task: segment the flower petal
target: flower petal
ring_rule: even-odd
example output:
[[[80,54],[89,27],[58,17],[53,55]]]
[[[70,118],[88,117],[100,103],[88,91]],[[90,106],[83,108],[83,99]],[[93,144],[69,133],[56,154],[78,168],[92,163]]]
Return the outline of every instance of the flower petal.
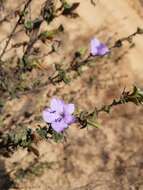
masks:
[[[97,38],[93,38],[91,41],[91,46],[98,47],[101,43]]]
[[[64,112],[70,114],[72,114],[73,113],[75,109],[75,105],[73,104],[65,104],[64,107]]]
[[[55,122],[54,121],[51,125],[53,129],[57,132],[61,132],[66,128],[68,127],[68,124],[65,123],[63,119],[62,120]]]
[[[109,52],[109,51],[108,47],[104,44],[100,44],[100,46],[98,48],[98,55],[104,55]]]
[[[51,123],[60,117],[59,114],[55,113],[57,112],[53,113],[49,112],[49,109],[45,109],[42,114],[44,121],[48,123]]]
[[[62,113],[64,109],[64,101],[60,100],[56,98],[53,98],[51,101],[51,102],[50,106],[52,110],[58,112],[58,113]]]
[[[66,114],[64,118],[65,124],[66,122],[69,126],[70,125],[76,122],[76,120],[75,116],[67,114]]]
[[[98,52],[98,51],[97,47],[92,46],[90,50],[90,52],[92,56],[96,56]]]
[[[98,49],[97,49],[100,45],[100,41],[98,39],[94,38],[93,38],[90,43],[90,52],[93,56],[97,55],[98,51]]]

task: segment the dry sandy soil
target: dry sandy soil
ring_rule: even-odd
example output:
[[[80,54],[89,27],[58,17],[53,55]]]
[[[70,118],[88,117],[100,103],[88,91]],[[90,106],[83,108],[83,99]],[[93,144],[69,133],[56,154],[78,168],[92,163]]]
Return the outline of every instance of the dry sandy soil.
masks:
[[[102,127],[98,129],[79,130],[75,125],[68,130],[66,141],[60,143],[46,142],[42,142],[37,145],[41,155],[38,159],[31,153],[29,153],[25,150],[18,150],[9,158],[0,157],[0,190],[12,190],[16,189],[23,190],[114,190],[143,190],[143,119],[142,115],[143,109],[131,104],[119,106],[112,111],[110,115],[104,114],[100,116],[99,121]],[[114,50],[108,59],[104,59],[97,64],[97,67],[86,69],[80,78],[76,79],[69,85],[65,86],[61,85],[57,86],[57,91],[51,87],[42,90],[36,94],[31,94],[9,101],[5,109],[5,114],[9,113],[11,116],[7,122],[9,126],[12,118],[23,121],[22,113],[26,110],[31,111],[36,114],[40,114],[43,108],[48,102],[51,96],[56,92],[56,96],[62,97],[66,100],[72,100],[79,108],[88,110],[100,105],[111,102],[113,98],[118,98],[122,91],[125,87],[130,89],[133,84],[137,85],[143,89],[143,76],[143,36],[136,36],[134,39],[135,46],[131,49],[126,42],[123,48]],[[91,5],[90,0],[78,0],[81,4],[77,11],[81,17],[75,20],[71,19],[61,18],[56,20],[53,24],[62,22],[65,27],[65,34],[63,38],[64,44],[62,48],[66,56],[76,48],[88,45],[90,39],[95,36],[110,45],[116,40],[129,35],[136,31],[137,27],[143,27],[143,0],[97,0],[95,6]],[[10,23],[6,23],[0,26],[0,41],[7,36],[14,23]],[[20,1],[7,0],[7,10],[12,9],[12,6],[16,7]],[[34,0],[33,8],[36,12],[42,1]],[[50,64],[51,58],[42,59],[43,64]],[[21,32],[12,41],[12,43],[21,39]],[[11,52],[5,56],[10,56],[15,53],[20,56],[20,52]],[[33,117],[30,125],[36,126],[37,124]],[[16,187],[12,187],[15,182]],[[54,56],[53,60],[57,60]],[[95,80],[90,76],[94,76]]]

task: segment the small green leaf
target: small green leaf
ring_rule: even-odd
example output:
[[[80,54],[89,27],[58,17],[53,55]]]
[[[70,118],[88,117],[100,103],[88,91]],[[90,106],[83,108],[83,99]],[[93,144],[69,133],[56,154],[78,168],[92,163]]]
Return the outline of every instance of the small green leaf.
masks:
[[[52,136],[54,141],[56,142],[60,142],[63,138],[63,136],[64,138],[63,133],[58,133],[54,131],[53,132]]]
[[[28,128],[22,125],[20,125],[16,127],[15,130],[14,130],[9,134],[7,135],[9,135],[9,139],[11,143],[12,143],[16,146],[18,146],[18,145],[24,148],[24,147],[28,147],[31,143],[31,129]]]
[[[63,76],[63,80],[65,84],[69,84],[70,83],[70,79],[65,75]]]
[[[87,121],[87,127],[91,127],[100,128],[101,127],[99,123],[88,120]]]
[[[50,39],[54,37],[55,33],[55,32],[51,30],[52,31],[45,31],[40,34],[40,38],[43,40],[46,39]]]
[[[84,55],[87,49],[83,47],[82,47],[77,51],[81,54],[79,55]]]
[[[47,136],[47,127],[42,127],[44,128],[37,128],[36,131],[39,135],[40,136],[44,139],[45,139],[49,138]]]
[[[74,14],[73,11],[78,7],[80,3],[76,2],[78,3],[69,4],[66,2],[64,2],[64,7],[63,5],[64,9],[62,13],[64,15],[70,15]]]
[[[33,27],[33,22],[30,20],[29,20],[25,22],[24,25],[27,30],[31,30]]]

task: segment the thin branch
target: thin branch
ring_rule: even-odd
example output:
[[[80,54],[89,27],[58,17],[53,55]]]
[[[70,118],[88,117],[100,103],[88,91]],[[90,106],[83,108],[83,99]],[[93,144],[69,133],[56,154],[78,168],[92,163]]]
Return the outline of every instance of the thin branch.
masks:
[[[28,0],[25,5],[20,15],[19,14],[19,18],[12,31],[11,34],[10,34],[5,46],[1,54],[0,55],[0,61],[5,53],[5,51],[6,51],[9,44],[11,40],[13,35],[15,32],[23,17],[23,13],[25,12],[29,5],[32,1],[33,0]]]

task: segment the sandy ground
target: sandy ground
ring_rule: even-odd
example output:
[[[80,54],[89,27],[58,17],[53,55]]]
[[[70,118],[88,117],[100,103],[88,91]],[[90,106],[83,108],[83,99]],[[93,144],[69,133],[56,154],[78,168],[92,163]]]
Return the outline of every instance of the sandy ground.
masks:
[[[11,158],[5,158],[1,157],[0,171],[1,171],[0,190],[12,190],[16,189],[25,190],[56,190],[60,189],[65,190],[143,190],[143,151],[142,146],[143,142],[142,113],[143,109],[132,105],[120,106],[109,115],[103,114],[99,119],[102,126],[100,129],[87,129],[80,130],[75,126],[71,127],[68,132],[66,141],[58,144],[51,142],[42,142],[37,145],[40,152],[40,158],[37,159],[32,153],[27,153],[27,151],[19,150],[14,153]],[[5,110],[5,114],[9,113],[11,116],[7,122],[10,125],[11,118],[22,121],[25,119],[21,116],[24,111],[28,110],[40,115],[43,108],[53,94],[60,97],[64,97],[67,100],[72,100],[76,105],[82,109],[90,109],[105,103],[109,103],[113,98],[117,98],[124,88],[130,88],[135,84],[142,88],[143,76],[143,66],[142,62],[143,58],[143,36],[136,36],[134,39],[135,46],[131,49],[126,42],[123,48],[114,50],[109,58],[99,62],[96,67],[86,69],[82,76],[74,81],[69,86],[57,86],[58,91],[50,87],[41,91],[36,94],[31,94],[8,102]],[[65,35],[63,39],[64,44],[61,52],[66,52],[60,58],[71,53],[76,48],[88,45],[90,39],[95,36],[110,45],[116,40],[129,35],[136,31],[137,27],[143,27],[143,12],[143,0],[96,0],[96,6],[91,5],[89,0],[78,0],[81,4],[78,9],[80,17],[75,20],[62,18],[56,20],[52,26],[62,22],[65,27]],[[1,25],[0,33],[0,42],[8,34],[11,28],[12,22]],[[23,1],[11,5],[12,0],[7,0],[9,3],[7,9],[12,9],[12,6],[16,6]],[[52,58],[45,58],[42,64],[50,64]],[[37,8],[42,1],[35,1],[34,10],[38,12]],[[21,33],[12,40],[12,43],[17,42],[20,38]],[[15,53],[20,57],[20,52],[15,52],[11,52],[6,56],[10,56]],[[32,122],[33,127],[37,125],[37,121],[31,118]],[[11,187],[14,181],[16,184],[16,188]],[[17,172],[23,169],[26,174]],[[91,80],[91,76],[95,76],[96,80]],[[36,168],[40,165],[40,171]],[[53,61],[57,58],[55,54]],[[27,170],[31,167],[35,169]]]

